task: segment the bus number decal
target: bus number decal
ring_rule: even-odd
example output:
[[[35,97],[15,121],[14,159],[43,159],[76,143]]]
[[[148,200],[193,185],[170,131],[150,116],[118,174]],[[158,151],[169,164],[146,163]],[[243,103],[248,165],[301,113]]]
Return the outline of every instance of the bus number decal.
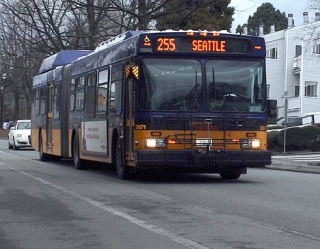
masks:
[[[158,38],[158,45],[157,50],[160,51],[175,51],[176,49],[175,39],[173,38]]]
[[[139,124],[141,125],[136,125],[136,128],[134,129],[139,130],[146,130],[146,125],[143,125]]]

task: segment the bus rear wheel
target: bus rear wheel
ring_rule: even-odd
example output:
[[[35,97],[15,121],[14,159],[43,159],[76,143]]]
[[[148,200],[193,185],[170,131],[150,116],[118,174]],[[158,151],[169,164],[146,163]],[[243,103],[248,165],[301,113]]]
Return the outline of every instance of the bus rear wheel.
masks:
[[[40,161],[48,161],[49,159],[49,155],[46,153],[44,153],[43,148],[43,139],[41,134],[39,137],[39,155]]]
[[[82,170],[86,168],[85,163],[83,159],[80,159],[79,146],[79,140],[77,134],[74,136],[73,143],[73,147],[72,145],[73,151],[73,155],[74,167],[79,170]]]

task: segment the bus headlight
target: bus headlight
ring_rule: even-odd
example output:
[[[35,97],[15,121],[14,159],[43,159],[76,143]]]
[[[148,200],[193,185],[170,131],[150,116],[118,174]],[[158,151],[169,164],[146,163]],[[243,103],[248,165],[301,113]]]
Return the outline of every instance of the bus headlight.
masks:
[[[146,138],[148,139],[145,139],[145,143],[146,147],[151,148],[153,148],[166,147],[166,143],[165,145],[164,139]]]
[[[257,149],[255,148],[260,148],[261,144],[261,140],[259,139],[241,139],[240,142],[241,148],[248,149],[252,148]]]

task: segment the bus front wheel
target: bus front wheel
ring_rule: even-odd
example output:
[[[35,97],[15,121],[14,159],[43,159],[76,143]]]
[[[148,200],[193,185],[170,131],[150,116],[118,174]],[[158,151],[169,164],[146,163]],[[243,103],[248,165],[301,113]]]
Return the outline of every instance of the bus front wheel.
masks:
[[[130,179],[133,177],[133,173],[135,173],[127,166],[126,166],[124,158],[123,146],[120,139],[118,139],[116,140],[115,149],[115,157],[114,157],[117,174],[120,179]]]
[[[240,178],[241,174],[240,170],[236,169],[224,169],[224,170],[220,172],[220,175],[222,179],[235,180]]]

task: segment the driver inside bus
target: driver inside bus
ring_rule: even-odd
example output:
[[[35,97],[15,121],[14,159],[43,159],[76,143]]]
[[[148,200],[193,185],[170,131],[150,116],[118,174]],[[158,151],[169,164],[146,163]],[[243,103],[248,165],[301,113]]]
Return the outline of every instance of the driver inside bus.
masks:
[[[220,110],[223,108],[225,99],[221,92],[218,88],[214,83],[210,83],[207,89],[207,103],[210,109],[215,110],[217,109]]]

